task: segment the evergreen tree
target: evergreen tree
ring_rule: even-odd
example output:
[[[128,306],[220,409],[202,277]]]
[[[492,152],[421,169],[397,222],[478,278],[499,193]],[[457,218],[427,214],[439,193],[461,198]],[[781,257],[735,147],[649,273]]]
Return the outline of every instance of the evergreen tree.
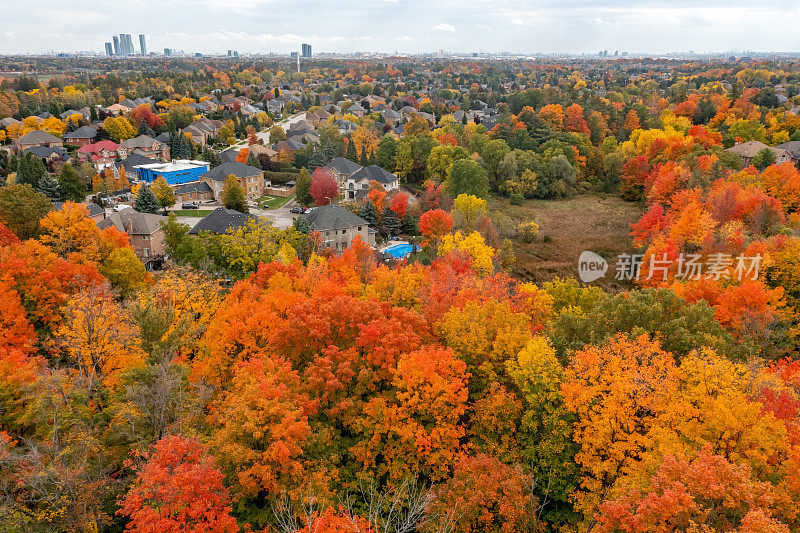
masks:
[[[137,211],[145,213],[158,214],[161,208],[158,200],[148,184],[142,183],[139,189],[135,202],[135,208]]]
[[[263,170],[259,161],[252,152],[249,152],[249,153],[246,164],[253,167]]]
[[[300,172],[296,181],[296,198],[299,203],[305,206],[309,205],[314,201],[309,192],[312,180],[311,173],[304,167]]]
[[[62,200],[62,192],[59,183],[49,174],[44,174],[39,180],[37,187],[38,192],[42,193],[49,199],[54,202]]]
[[[370,226],[374,226],[377,220],[377,215],[375,207],[368,198],[361,207],[359,214]]]
[[[311,228],[310,224],[305,216],[301,216],[293,219],[293,227],[300,233],[307,235],[311,233]]]
[[[97,112],[97,111],[94,105],[91,105],[89,115],[90,113],[90,122],[94,122],[98,119]]]
[[[359,161],[358,160],[354,144],[352,140],[348,140],[345,157],[351,161],[355,162]]]
[[[366,147],[361,152],[359,160],[359,163],[363,166],[368,166],[369,164],[369,158]]]
[[[83,202],[86,196],[86,188],[79,174],[70,163],[65,163],[62,167],[60,174],[58,176],[58,180],[64,200],[76,202]]]
[[[27,184],[34,188],[38,187],[39,180],[46,174],[46,169],[41,159],[30,153],[23,154],[18,160],[17,171],[17,176],[16,183]]]
[[[419,235],[418,220],[409,213],[407,212],[405,217],[401,220],[401,233],[408,235]]]
[[[400,233],[401,226],[397,216],[388,206],[384,209],[381,220],[381,223],[386,229],[390,235],[395,236]]]

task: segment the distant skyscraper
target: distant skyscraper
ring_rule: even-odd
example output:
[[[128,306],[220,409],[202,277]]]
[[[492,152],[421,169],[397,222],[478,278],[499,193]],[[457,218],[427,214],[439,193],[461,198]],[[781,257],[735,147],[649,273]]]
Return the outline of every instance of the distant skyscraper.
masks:
[[[171,56],[173,52],[172,49],[168,48],[164,48],[164,55],[167,56]]]
[[[147,55],[146,47],[145,36],[144,34],[139,34],[139,40],[141,55]]]
[[[123,49],[123,54],[129,56],[134,54],[134,48],[131,34],[121,34],[120,37],[121,45]]]
[[[113,49],[114,55],[120,55],[120,42],[118,36],[114,35],[113,38]]]
[[[304,43],[303,45],[302,43],[302,57],[305,58],[311,58],[312,56],[312,48],[310,44],[308,44]]]
[[[106,42],[105,45],[105,52],[107,56],[111,56],[113,55],[113,51],[112,44],[111,42]]]
[[[233,56],[236,57],[240,56],[239,55],[239,52],[235,50],[233,52]]]
[[[299,56],[299,53],[295,51],[290,53],[290,56],[292,60],[296,60]]]
[[[227,56],[230,57],[232,57],[232,50],[229,49],[227,52]]]

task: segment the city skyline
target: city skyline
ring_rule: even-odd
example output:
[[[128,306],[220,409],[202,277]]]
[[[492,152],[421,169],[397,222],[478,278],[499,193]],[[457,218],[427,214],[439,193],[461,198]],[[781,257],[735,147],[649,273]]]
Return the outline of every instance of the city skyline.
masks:
[[[308,24],[304,13],[313,12],[325,19],[334,7],[320,1],[306,2],[301,6],[282,5],[272,0],[238,0],[224,5],[207,0],[189,4],[183,0],[167,0],[159,5],[160,16],[154,17],[140,4],[115,5],[113,9],[98,0],[88,0],[69,10],[38,9],[16,0],[9,0],[0,7],[0,19],[6,21],[0,46],[0,54],[102,50],[110,32],[121,33],[129,27],[147,35],[152,51],[167,47],[205,53],[223,53],[230,48],[245,53],[287,53],[300,50],[301,43],[312,43],[316,52],[349,53],[363,51],[421,53],[445,50],[452,52],[481,51],[523,53],[589,53],[605,49],[654,54],[679,51],[718,52],[731,50],[788,51],[800,50],[800,37],[794,29],[800,21],[800,9],[788,1],[756,6],[746,2],[707,2],[701,5],[683,0],[665,5],[639,0],[627,2],[572,0],[567,2],[543,1],[482,0],[465,6],[449,0],[424,3],[417,0],[384,0],[368,10],[352,1],[343,2],[334,8],[345,15],[337,25],[329,27]],[[175,21],[183,21],[180,31],[175,31]],[[115,27],[124,19],[126,28]]]

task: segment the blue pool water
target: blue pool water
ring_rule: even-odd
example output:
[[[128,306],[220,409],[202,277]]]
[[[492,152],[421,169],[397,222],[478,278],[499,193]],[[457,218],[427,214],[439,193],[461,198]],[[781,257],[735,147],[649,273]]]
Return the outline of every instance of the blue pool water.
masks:
[[[410,254],[413,250],[413,246],[410,244],[398,244],[384,249],[384,252],[389,254],[396,258],[403,258]]]

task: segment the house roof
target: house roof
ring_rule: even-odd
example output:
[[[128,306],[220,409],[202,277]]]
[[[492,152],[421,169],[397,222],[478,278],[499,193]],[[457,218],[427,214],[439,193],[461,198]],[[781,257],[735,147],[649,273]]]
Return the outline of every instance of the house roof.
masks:
[[[325,167],[335,170],[340,173],[348,176],[363,168],[361,165],[343,157],[336,157],[329,162]]]
[[[83,153],[94,153],[98,152],[103,149],[105,149],[112,152],[116,152],[119,146],[112,141],[108,140],[102,140],[92,144],[85,145],[79,148],[76,152]]]
[[[192,192],[211,192],[212,190],[208,183],[203,181],[195,181],[197,182],[192,182],[181,185],[175,189],[176,194],[184,194]]]
[[[362,168],[351,175],[348,179],[358,181],[366,180],[370,181],[374,180],[382,184],[389,184],[398,180],[398,177],[392,174],[381,167],[376,165],[370,165],[370,166]]]
[[[794,155],[800,154],[800,141],[788,141],[790,142],[783,143],[776,146],[773,148],[783,149],[789,152]]]
[[[98,226],[102,224],[104,228],[112,224],[118,229],[131,235],[151,235],[161,229],[161,223],[168,219],[164,216],[140,212],[133,209],[124,209],[124,210],[109,214],[105,220],[100,222]]]
[[[239,178],[252,177],[261,174],[263,171],[255,167],[238,162],[231,162],[229,163],[224,163],[200,175],[200,178],[208,178],[217,181],[224,181],[229,175],[233,175]]]
[[[251,220],[258,220],[254,215],[246,214],[233,210],[219,207],[200,220],[189,232],[191,234],[197,234],[202,231],[207,231],[216,234],[223,234],[243,226]]]
[[[146,157],[139,154],[132,154],[117,163],[117,166],[122,166],[129,173],[135,171],[135,166],[157,163],[160,162],[155,159]]]
[[[34,130],[22,136],[19,140],[19,144],[42,144],[60,142],[60,139],[44,131],[40,130]]]
[[[37,146],[33,146],[24,150],[24,153],[30,153],[40,158],[49,158],[54,154],[60,157],[64,157],[68,154],[65,149],[60,147],[51,147]]]
[[[306,217],[311,226],[318,231],[341,229],[345,229],[357,226],[365,226],[369,224],[366,221],[345,208],[334,204],[324,206],[313,209]]]
[[[93,139],[97,134],[97,129],[91,126],[81,126],[81,127],[72,132],[65,133],[63,136],[63,139]]]
[[[123,140],[120,144],[120,146],[127,149],[144,148],[148,148],[152,147],[155,143],[161,144],[153,138],[149,136],[145,135],[140,135],[140,136],[130,139]]]
[[[749,158],[753,158],[760,151],[766,148],[776,152],[776,148],[779,151],[786,151],[777,147],[771,147],[759,141],[752,140],[739,144],[727,149],[728,152],[734,153],[742,157]]]

